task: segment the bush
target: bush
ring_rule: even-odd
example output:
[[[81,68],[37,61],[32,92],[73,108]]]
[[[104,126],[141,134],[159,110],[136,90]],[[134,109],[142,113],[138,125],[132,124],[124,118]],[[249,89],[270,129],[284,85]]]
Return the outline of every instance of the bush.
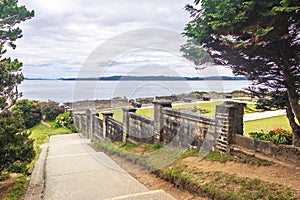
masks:
[[[25,132],[24,129],[23,119],[18,115],[14,113],[7,112],[7,113],[0,115],[0,147],[1,145],[0,152],[0,175],[4,170],[17,171],[22,171],[22,172],[26,171],[26,167],[29,162],[35,157],[35,153],[33,143],[33,139],[29,138],[30,133]]]
[[[271,142],[276,145],[284,144],[287,145],[292,145],[292,134],[290,131],[282,129],[283,128],[274,128],[273,130],[266,132],[266,133],[262,131],[260,132],[252,132],[248,134],[253,138],[260,140],[270,141]]]
[[[27,129],[28,129],[36,125],[41,121],[42,117],[41,109],[37,102],[32,101],[27,99],[24,99],[17,101],[14,107],[13,108],[13,112],[21,116],[24,120],[24,124],[26,128]]]
[[[45,120],[55,120],[55,119],[58,115],[63,113],[64,111],[63,107],[59,106],[59,103],[53,101],[50,101],[46,102],[42,102],[38,105],[40,105],[42,114],[45,118]]]
[[[58,127],[62,127],[70,129],[73,133],[76,133],[77,131],[76,127],[73,125],[73,121],[71,117],[69,112],[65,112],[65,113],[60,114],[56,117],[55,122],[56,123],[55,126]]]
[[[55,122],[57,127],[62,127],[67,128],[70,124],[71,126],[72,120],[69,112],[65,112],[65,113],[60,114],[56,117]]]

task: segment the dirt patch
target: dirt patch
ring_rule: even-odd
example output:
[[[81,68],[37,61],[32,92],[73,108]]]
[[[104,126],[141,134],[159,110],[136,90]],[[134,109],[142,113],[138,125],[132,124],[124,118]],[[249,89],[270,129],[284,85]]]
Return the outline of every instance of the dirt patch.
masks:
[[[192,194],[187,191],[179,189],[169,182],[165,181],[158,177],[154,174],[150,172],[145,172],[145,169],[141,168],[141,166],[132,163],[115,155],[109,155],[110,157],[124,169],[129,172],[133,172],[135,173],[130,173],[131,175],[144,185],[151,190],[156,190],[161,189],[170,194],[174,197],[179,200],[209,200],[206,198],[201,197]]]
[[[12,174],[11,173],[10,178],[6,179],[7,180],[0,181],[0,199],[4,199],[4,197],[6,197],[8,193],[9,193],[13,186],[17,177],[17,175],[16,174]]]
[[[197,157],[189,157],[182,160],[182,163],[187,165],[192,170],[205,172],[218,171],[224,172],[230,174],[235,174],[240,177],[248,177],[253,179],[257,178],[267,182],[280,184],[281,185],[292,188],[296,192],[296,196],[300,199],[300,167],[296,165],[292,164],[282,164],[276,163],[266,166],[258,166],[241,163],[239,163],[232,161],[224,163],[217,162],[205,160],[201,159]]]
[[[175,162],[171,165],[163,169],[154,171],[156,175],[151,173],[147,173],[137,164],[133,164],[130,162],[139,163],[144,160],[139,160],[135,155],[123,153],[118,155],[117,150],[112,157],[121,166],[128,171],[142,183],[153,190],[162,189],[169,193],[178,199],[203,199],[202,196],[214,199],[226,199],[235,196],[246,199],[252,198],[263,199],[271,195],[273,198],[282,199],[296,197],[300,200],[300,169],[299,165],[284,162],[280,162],[274,159],[270,159],[267,163],[261,162],[252,162],[248,163],[246,159],[240,159],[233,157],[224,160],[217,156],[223,156],[218,154],[213,154],[204,159],[197,156],[192,156],[183,158]],[[149,167],[143,161],[142,166]],[[211,161],[212,158],[219,161]],[[113,153],[104,148],[103,150]],[[117,157],[121,155],[122,159]],[[130,152],[134,152],[132,148]],[[188,156],[194,154],[186,154]],[[161,158],[160,162],[164,161]],[[182,190],[177,188],[184,188]]]

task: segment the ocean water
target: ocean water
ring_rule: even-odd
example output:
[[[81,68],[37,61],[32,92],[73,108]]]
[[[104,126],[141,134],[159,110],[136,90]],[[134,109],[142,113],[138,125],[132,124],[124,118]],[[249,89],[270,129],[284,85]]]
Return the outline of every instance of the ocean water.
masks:
[[[73,81],[51,80],[26,80],[20,85],[19,89],[22,93],[22,98],[25,98],[33,100],[45,101],[52,100],[61,103],[82,100],[109,99],[115,97],[124,97],[131,98],[146,97],[163,96],[175,94],[188,93],[194,91],[203,91],[208,92],[212,91],[219,92],[229,92],[243,89],[250,85],[250,81],[183,81]]]

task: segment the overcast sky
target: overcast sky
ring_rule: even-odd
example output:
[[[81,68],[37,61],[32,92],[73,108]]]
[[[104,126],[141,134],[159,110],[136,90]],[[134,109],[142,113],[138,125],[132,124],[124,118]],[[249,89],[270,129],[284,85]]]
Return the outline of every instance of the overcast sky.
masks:
[[[27,6],[28,9],[35,11],[35,17],[25,22],[20,26],[23,31],[23,38],[18,40],[16,50],[9,50],[8,56],[16,57],[24,63],[23,71],[26,77],[41,77],[48,78],[71,77],[77,77],[79,72],[89,56],[97,48],[102,45],[107,41],[119,35],[127,32],[145,28],[154,28],[164,30],[170,30],[179,34],[183,32],[185,25],[189,20],[189,14],[182,8],[188,3],[192,3],[192,0],[94,0],[51,0],[47,1],[33,0],[20,0],[19,3]],[[126,73],[134,71],[133,75],[138,75],[136,72],[143,73],[141,75],[153,75],[152,70],[153,66],[159,66],[175,68],[180,75],[185,76],[196,76],[194,68],[189,62],[166,50],[162,47],[160,50],[138,49],[133,49],[111,60],[110,66],[105,75],[117,75],[122,72]],[[223,75],[232,75],[230,71],[218,66],[219,73]],[[139,64],[144,67],[147,66],[147,70],[135,70]]]

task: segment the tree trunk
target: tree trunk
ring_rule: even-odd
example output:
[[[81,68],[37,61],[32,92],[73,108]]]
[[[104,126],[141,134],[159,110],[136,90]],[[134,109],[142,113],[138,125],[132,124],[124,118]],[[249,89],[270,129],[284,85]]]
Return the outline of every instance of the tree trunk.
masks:
[[[286,110],[286,115],[289,121],[290,125],[292,129],[293,135],[293,145],[297,147],[300,147],[300,126],[296,123],[295,118],[295,114],[294,116],[293,110],[289,102],[288,102]]]
[[[300,124],[300,114],[299,95],[297,89],[296,79],[290,72],[288,63],[285,64],[287,65],[283,65],[283,77],[285,82],[285,86],[287,90],[289,103],[289,107],[290,107],[294,115],[297,119]],[[285,59],[285,57],[282,58]],[[298,76],[297,79],[299,78]]]

